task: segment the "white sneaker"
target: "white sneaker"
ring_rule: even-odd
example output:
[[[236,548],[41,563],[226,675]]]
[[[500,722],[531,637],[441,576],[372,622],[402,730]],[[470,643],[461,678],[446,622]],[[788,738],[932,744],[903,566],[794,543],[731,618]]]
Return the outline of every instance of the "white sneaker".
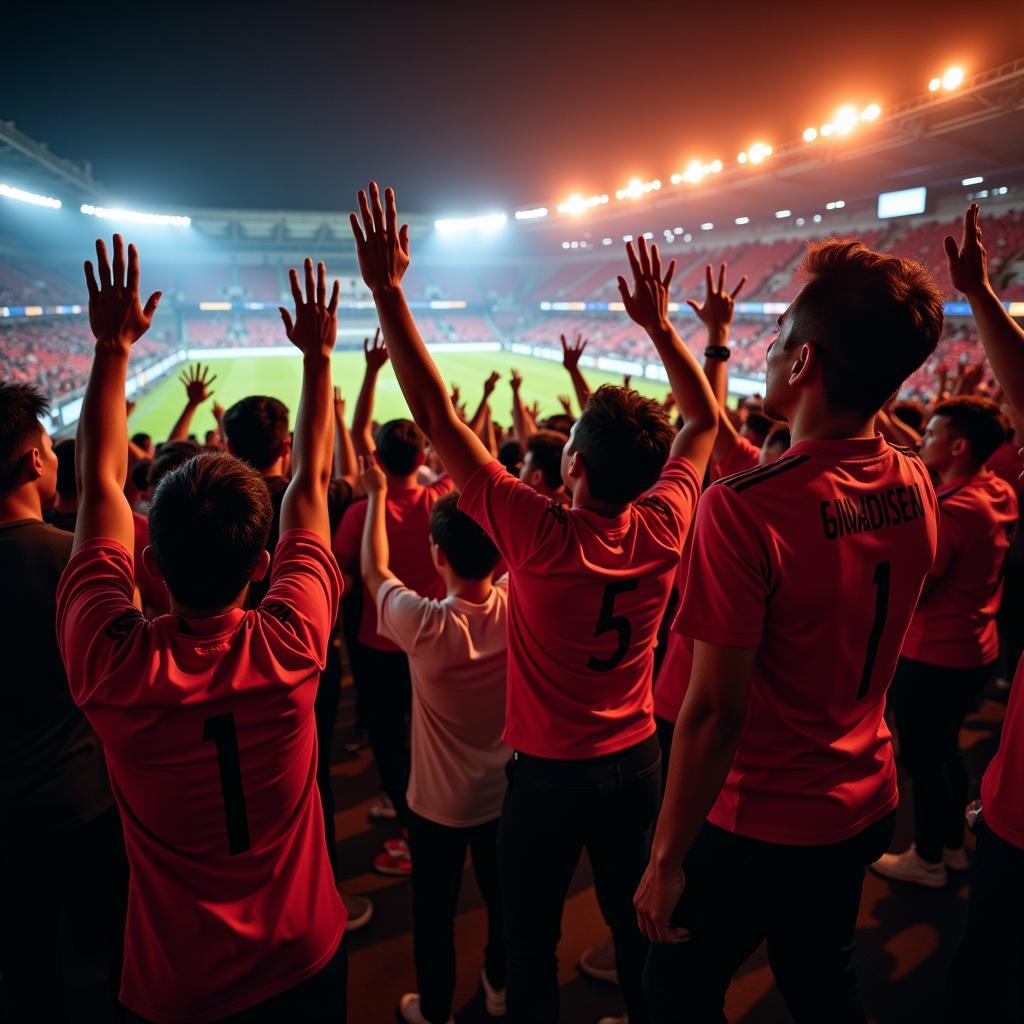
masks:
[[[506,1016],[506,993],[504,988],[500,989],[493,988],[488,980],[485,967],[481,972],[481,980],[485,998],[486,1013],[491,1017],[502,1018]]]
[[[943,861],[947,869],[951,871],[964,872],[968,871],[969,867],[969,861],[965,849],[962,847],[955,849],[943,848]]]
[[[385,820],[392,820],[397,817],[397,813],[392,802],[388,796],[382,793],[371,807],[369,811],[370,818]]]
[[[421,998],[419,993],[406,993],[401,998],[399,1004],[399,1013],[402,1019],[409,1024],[430,1024],[421,1013]],[[450,1017],[447,1024],[454,1024],[454,1017]]]
[[[948,884],[948,875],[945,863],[934,865],[922,861],[913,844],[901,854],[885,854],[870,866],[873,871],[883,877],[894,880],[913,883],[932,888],[942,888]]]
[[[614,940],[610,938],[606,943],[588,948],[581,955],[578,962],[578,967],[581,972],[598,980],[617,985],[619,981],[616,965]]]

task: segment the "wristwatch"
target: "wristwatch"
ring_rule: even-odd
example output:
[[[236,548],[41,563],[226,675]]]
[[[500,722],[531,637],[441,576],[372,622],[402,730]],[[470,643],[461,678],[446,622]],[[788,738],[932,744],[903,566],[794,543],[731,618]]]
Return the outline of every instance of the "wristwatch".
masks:
[[[730,358],[731,350],[728,346],[722,345],[710,345],[705,348],[704,354],[705,358],[727,360]]]

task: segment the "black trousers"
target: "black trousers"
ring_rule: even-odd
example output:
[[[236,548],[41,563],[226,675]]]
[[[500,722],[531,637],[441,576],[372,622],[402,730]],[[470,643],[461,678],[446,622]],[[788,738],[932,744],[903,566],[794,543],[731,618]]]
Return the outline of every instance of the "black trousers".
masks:
[[[341,662],[338,647],[332,642],[328,647],[325,669],[321,672],[314,705],[318,747],[317,756],[316,779],[322,809],[327,847],[334,878],[339,878],[336,848],[335,803],[331,779],[332,750],[341,688]]]
[[[347,1024],[347,989],[348,969],[346,943],[343,939],[333,957],[320,971],[300,984],[248,1009],[221,1019],[222,1024],[323,1024]],[[128,1013],[129,1024],[147,1024],[145,1019]]]
[[[477,884],[486,906],[488,923],[484,962],[488,982],[496,989],[505,988],[506,954],[497,860],[498,819],[475,827],[458,828],[437,824],[409,811],[408,828],[413,867],[412,882],[415,967],[423,1017],[432,1024],[446,1024],[451,1015],[456,976],[454,924],[467,850],[470,854]]]
[[[891,814],[848,840],[828,846],[786,846],[740,836],[705,822],[684,863],[687,884],[671,923],[689,929],[691,938],[680,944],[651,944],[645,975],[645,988],[653,1024],[719,1024],[726,1021],[723,1010],[726,991],[735,972],[766,938],[769,961],[777,984],[797,1024],[864,1024],[866,1017],[858,996],[854,964],[855,928],[865,868],[886,850],[893,835],[895,814]]]
[[[111,1020],[119,1018],[121,1011],[117,999],[121,980],[128,877],[128,868],[117,808],[110,808],[88,823],[64,832],[52,834],[17,847],[0,847],[0,973],[7,998],[8,1019],[12,1024],[64,1021],[64,991],[59,923],[62,914],[66,917],[73,944],[85,953],[103,952],[107,957]]]
[[[401,652],[379,651],[356,643],[350,650],[353,672],[360,681],[363,716],[368,738],[380,776],[382,788],[394,805],[400,821],[405,824],[407,817],[406,791],[410,775],[409,720],[411,712],[411,682],[407,655]]]
[[[662,787],[664,791],[667,784],[667,779],[670,760],[671,750],[676,722],[661,718],[656,715],[655,722],[662,760],[661,771]]]
[[[888,696],[894,715],[900,743],[900,760],[913,782],[915,837],[917,852],[925,861],[935,864],[941,862],[943,848],[960,849],[964,842],[964,808],[968,800],[968,775],[959,746],[959,734],[964,721],[994,673],[994,664],[975,669],[949,669],[900,658]]]
[[[1021,931],[1021,921],[1024,916],[1024,850],[1002,839],[983,823],[977,832],[975,852],[970,866],[970,886],[966,923],[961,942],[948,975],[947,1002],[944,1020],[949,1024],[978,1021],[994,1024],[1024,1020],[1024,938]]]
[[[631,1024],[646,1024],[648,1018],[642,990],[642,973],[648,945],[638,928],[632,898],[649,859],[651,833],[660,797],[660,753],[655,736],[618,753],[580,761],[557,761],[517,754],[509,764],[507,790],[499,832],[499,864],[508,948],[507,1005],[509,1024],[552,1024],[560,1019],[556,953],[565,896],[583,848],[591,861],[598,903],[614,937],[619,979]]]

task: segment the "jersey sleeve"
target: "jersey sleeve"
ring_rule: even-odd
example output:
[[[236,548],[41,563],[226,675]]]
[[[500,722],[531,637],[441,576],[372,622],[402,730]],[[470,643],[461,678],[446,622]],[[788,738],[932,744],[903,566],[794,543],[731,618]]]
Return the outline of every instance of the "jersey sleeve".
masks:
[[[491,537],[508,566],[515,569],[524,565],[554,531],[566,528],[566,515],[563,508],[511,475],[497,460],[478,468],[460,495],[459,508],[477,522]]]
[[[692,523],[701,489],[701,480],[694,465],[683,457],[668,459],[654,486],[634,503],[634,508],[648,519],[652,515],[661,519],[681,550]]]
[[[727,486],[718,484],[709,488],[702,497],[697,512],[685,589],[673,630],[689,638],[723,646],[750,648],[760,644],[773,574],[768,544],[761,525],[740,497]]]
[[[963,530],[954,509],[950,507],[945,507],[940,503],[939,509],[937,545],[935,559],[929,572],[929,576],[940,577],[946,575],[953,561],[963,545]]]
[[[712,463],[712,479],[719,479],[754,468],[758,465],[761,451],[746,438],[738,434],[733,436],[733,444],[726,457]]]
[[[281,537],[275,550],[269,589],[258,607],[259,614],[277,619],[322,667],[338,612],[342,589],[341,575],[334,557],[318,535],[308,530],[296,529],[287,532]]]
[[[362,533],[365,516],[365,501],[349,505],[342,516],[341,521],[333,537],[332,548],[338,563],[344,572],[351,574],[357,574]]]
[[[431,624],[436,603],[407,588],[397,578],[391,577],[382,583],[376,595],[376,603],[378,619],[378,633],[392,642],[409,654],[419,645],[425,642],[429,643],[432,635]]]
[[[431,504],[438,499],[449,493],[455,489],[455,484],[451,477],[444,473],[433,482],[426,487],[426,489],[430,495]]]
[[[105,678],[134,633],[146,623],[142,613],[133,606],[134,582],[132,555],[115,540],[99,538],[84,543],[69,562],[61,578],[57,593],[57,641],[66,670],[72,698],[79,706],[85,706],[101,692]]]

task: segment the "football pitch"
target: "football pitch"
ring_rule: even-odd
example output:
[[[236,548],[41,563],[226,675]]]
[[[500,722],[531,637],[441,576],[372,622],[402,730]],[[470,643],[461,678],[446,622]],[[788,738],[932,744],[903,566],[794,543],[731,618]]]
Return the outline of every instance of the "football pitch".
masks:
[[[502,376],[490,401],[494,421],[507,428],[511,425],[510,368],[518,369],[523,378],[521,393],[525,404],[539,403],[541,416],[562,412],[558,395],[569,395],[575,415],[579,412],[568,374],[558,362],[503,351],[462,353],[439,352],[433,356],[447,384],[457,385],[470,417],[481,399],[483,382],[493,370]],[[217,378],[213,385],[214,398],[203,403],[196,412],[189,430],[202,440],[205,431],[215,428],[212,406],[215,401],[227,408],[240,399],[255,394],[274,396],[288,405],[293,425],[301,386],[301,357],[297,351],[294,357],[280,356],[225,358],[210,359],[207,365]],[[129,421],[129,433],[147,432],[157,441],[164,440],[185,405],[186,395],[179,377],[188,364],[183,363],[139,398]],[[346,400],[346,419],[350,424],[365,365],[362,351],[339,352],[333,356],[333,378]],[[380,422],[410,415],[391,368],[388,364],[379,376],[373,417]],[[634,378],[631,384],[643,393],[662,400],[668,392],[667,384]],[[584,373],[592,389],[604,383],[622,384],[622,376],[584,367]]]

